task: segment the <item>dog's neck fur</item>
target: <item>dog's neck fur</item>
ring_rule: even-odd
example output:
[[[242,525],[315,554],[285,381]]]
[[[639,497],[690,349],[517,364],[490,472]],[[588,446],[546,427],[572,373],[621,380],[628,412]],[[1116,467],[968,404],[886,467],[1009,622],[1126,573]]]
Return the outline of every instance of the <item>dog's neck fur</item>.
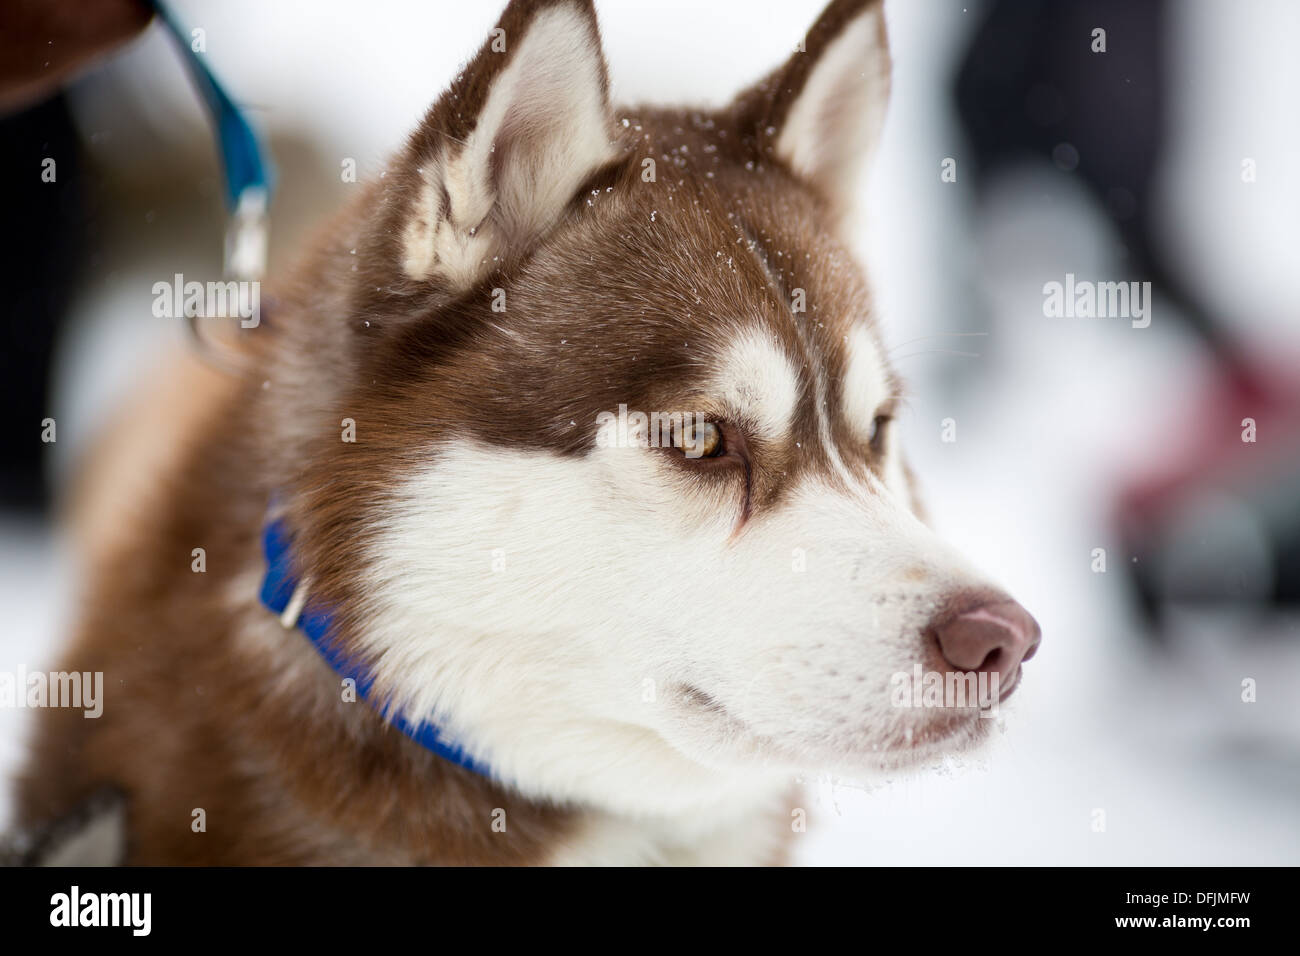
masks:
[[[525,779],[512,784],[486,779],[426,752],[383,724],[377,713],[361,702],[340,705],[340,683],[299,632],[289,630],[247,595],[260,570],[254,561],[228,582],[232,592],[242,594],[233,623],[233,643],[242,670],[264,685],[265,711],[275,712],[276,734],[292,735],[295,722],[329,745],[300,754],[303,770],[314,761],[358,768],[380,761],[389,768],[378,787],[354,781],[349,798],[361,806],[390,807],[393,818],[368,821],[372,840],[381,846],[385,835],[398,826],[407,833],[403,845],[388,844],[381,853],[390,862],[458,863],[643,864],[757,864],[783,861],[797,792],[788,775],[737,774],[729,784],[725,774],[710,774],[710,791],[695,805],[661,814],[628,812],[622,807],[593,805],[549,798],[544,785]],[[296,817],[326,817],[318,803],[326,794],[300,791]],[[523,839],[505,839],[505,834],[523,834]],[[351,836],[353,821],[339,839]],[[267,766],[267,774],[284,770]]]

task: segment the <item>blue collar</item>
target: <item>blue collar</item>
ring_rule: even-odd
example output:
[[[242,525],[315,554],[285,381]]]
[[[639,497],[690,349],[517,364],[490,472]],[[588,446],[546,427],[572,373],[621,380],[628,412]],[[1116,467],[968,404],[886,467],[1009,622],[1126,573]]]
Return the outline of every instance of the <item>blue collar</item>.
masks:
[[[354,680],[358,700],[368,700],[375,678],[363,667],[346,656],[332,637],[332,610],[308,599],[293,571],[290,534],[282,518],[267,522],[261,535],[267,570],[260,592],[261,603],[277,615],[286,628],[296,627],[304,633],[323,658],[340,677]],[[492,777],[488,767],[474,760],[458,746],[443,739],[436,725],[426,722],[414,724],[389,708],[373,705],[384,719],[414,741],[445,760],[485,777]]]

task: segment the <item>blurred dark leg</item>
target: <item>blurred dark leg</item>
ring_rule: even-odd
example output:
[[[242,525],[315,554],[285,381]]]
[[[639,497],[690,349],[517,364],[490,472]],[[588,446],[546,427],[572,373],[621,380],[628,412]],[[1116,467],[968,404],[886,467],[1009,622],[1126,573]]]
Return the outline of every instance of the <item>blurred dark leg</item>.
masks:
[[[43,418],[52,417],[49,383],[54,342],[68,306],[85,243],[86,217],[77,139],[65,101],[61,95],[25,112],[0,118],[0,187],[6,222],[0,240],[0,276],[3,282],[3,346],[0,350],[0,405],[4,410],[7,436],[0,462],[0,508],[42,511],[49,501],[43,466],[48,448],[41,440]],[[55,182],[42,182],[42,164],[47,157],[55,160]]]

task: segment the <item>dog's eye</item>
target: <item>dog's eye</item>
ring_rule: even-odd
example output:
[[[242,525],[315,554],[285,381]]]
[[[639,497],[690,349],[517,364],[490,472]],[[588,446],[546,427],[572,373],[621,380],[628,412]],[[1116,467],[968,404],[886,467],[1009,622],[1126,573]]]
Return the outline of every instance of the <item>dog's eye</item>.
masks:
[[[884,449],[887,430],[892,418],[887,415],[877,415],[871,424],[868,441],[874,454],[881,454]]]
[[[712,458],[721,455],[725,449],[721,429],[713,423],[685,423],[681,429],[674,429],[674,446],[682,450],[687,458]]]

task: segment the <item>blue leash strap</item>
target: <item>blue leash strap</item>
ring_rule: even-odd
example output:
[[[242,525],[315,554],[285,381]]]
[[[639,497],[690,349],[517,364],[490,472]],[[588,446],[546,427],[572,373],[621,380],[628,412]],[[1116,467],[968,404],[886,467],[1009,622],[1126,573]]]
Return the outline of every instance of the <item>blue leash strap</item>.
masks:
[[[153,0],[153,5],[160,19],[172,35],[184,55],[184,62],[214,121],[224,168],[227,206],[234,210],[247,189],[258,188],[269,194],[272,186],[271,168],[257,135],[241,109],[231,99],[202,58],[193,50],[189,32],[162,0]]]
[[[267,567],[260,594],[262,604],[280,617],[287,628],[294,625],[303,632],[323,658],[340,677],[354,681],[358,699],[368,702],[375,678],[348,657],[332,638],[332,612],[309,599],[296,613],[296,622],[283,620],[299,586],[292,564],[291,537],[282,518],[267,523],[262,532],[262,545]],[[381,716],[404,734],[441,758],[485,777],[492,777],[489,768],[473,759],[460,747],[444,740],[436,725],[428,722],[412,723],[401,715],[371,704]]]
[[[151,0],[157,15],[177,44],[188,72],[205,103],[214,125],[224,173],[226,203],[231,215],[226,242],[226,273],[239,279],[259,279],[265,271],[269,204],[273,183],[273,168],[256,132],[244,113],[230,97],[202,58],[193,48],[190,33],[163,0]]]

